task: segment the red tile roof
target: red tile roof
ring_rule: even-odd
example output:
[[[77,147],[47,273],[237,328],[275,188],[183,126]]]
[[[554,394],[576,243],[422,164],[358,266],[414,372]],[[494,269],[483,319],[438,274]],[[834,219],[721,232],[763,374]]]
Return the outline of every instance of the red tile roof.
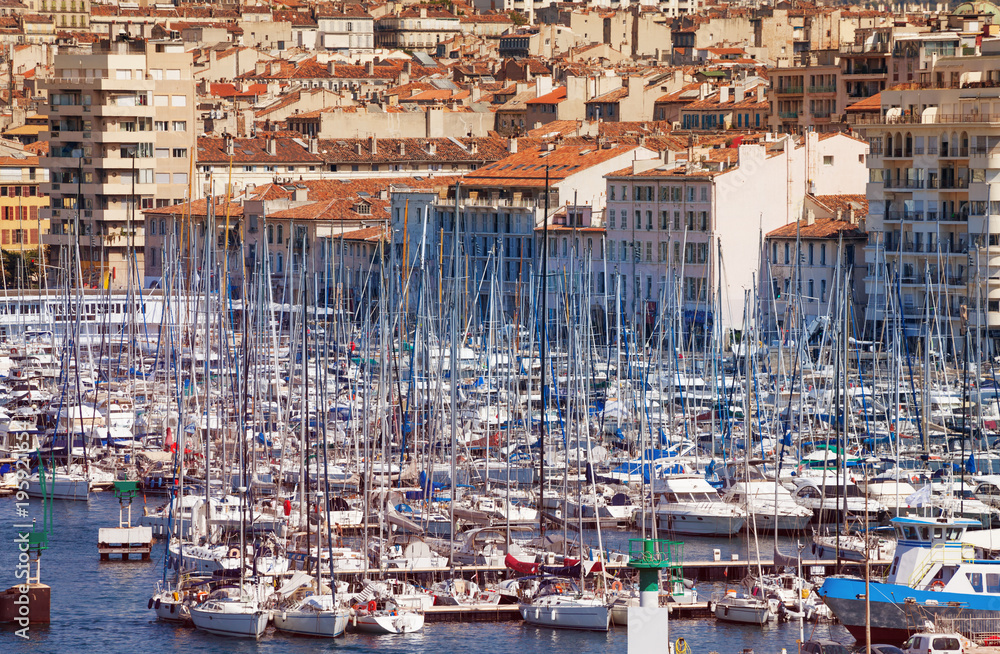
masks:
[[[527,101],[525,104],[556,104],[565,101],[567,97],[566,87],[563,86],[556,89],[551,92]]]

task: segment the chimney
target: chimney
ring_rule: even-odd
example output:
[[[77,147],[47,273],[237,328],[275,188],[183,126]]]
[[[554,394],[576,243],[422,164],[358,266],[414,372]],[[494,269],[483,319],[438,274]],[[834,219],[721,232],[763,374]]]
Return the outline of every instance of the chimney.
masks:
[[[427,8],[425,7],[421,7],[420,10],[420,18],[427,18]]]
[[[469,149],[471,154],[477,154],[478,152],[478,141],[474,140],[472,140],[469,145]]]
[[[318,150],[318,138],[310,138],[308,141],[308,149],[309,153],[313,154],[317,154]]]
[[[858,218],[853,204],[849,209],[848,214],[848,221],[853,225],[858,225]]]
[[[360,140],[355,143],[356,156],[357,155],[361,155],[363,152],[363,146]]]
[[[373,61],[368,61],[366,64],[366,71],[367,75],[372,76],[374,76],[374,67],[375,65]]]
[[[377,139],[376,135],[372,135],[370,139],[370,155],[378,155]]]
[[[509,140],[508,149],[509,153],[514,154],[518,153],[518,141],[516,137]]]
[[[405,156],[406,152],[405,141],[400,141],[399,145],[398,146],[398,154],[401,156]]]
[[[276,139],[272,137],[266,138],[266,151],[268,155],[273,157],[277,155],[276,148]]]
[[[815,224],[815,215],[813,209],[808,209],[806,215],[805,223],[808,227]]]
[[[428,141],[427,150],[428,154],[434,156],[432,155],[436,155],[436,143],[433,141]]]
[[[234,156],[234,140],[232,136],[225,134],[223,138],[224,138],[225,153],[228,156]]]
[[[719,90],[719,104],[727,103],[729,100],[729,92],[730,90],[728,86],[722,86]]]
[[[744,101],[745,97],[745,83],[740,82],[735,85],[734,92],[734,103],[739,103]]]
[[[297,186],[296,187],[293,192],[293,201],[298,202],[308,202],[308,188],[301,188]]]
[[[756,101],[761,103],[764,99],[764,93],[765,89],[763,84],[759,84],[755,87],[756,95]]]

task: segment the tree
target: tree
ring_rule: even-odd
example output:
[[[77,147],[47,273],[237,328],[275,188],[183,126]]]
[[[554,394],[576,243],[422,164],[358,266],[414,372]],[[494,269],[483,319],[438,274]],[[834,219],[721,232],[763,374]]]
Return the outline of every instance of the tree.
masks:
[[[515,10],[511,10],[508,14],[515,26],[522,26],[528,23],[527,19],[519,12]]]
[[[2,255],[2,261],[4,280],[6,288],[37,288],[38,284],[39,260],[39,254],[37,250],[21,252],[3,250]]]

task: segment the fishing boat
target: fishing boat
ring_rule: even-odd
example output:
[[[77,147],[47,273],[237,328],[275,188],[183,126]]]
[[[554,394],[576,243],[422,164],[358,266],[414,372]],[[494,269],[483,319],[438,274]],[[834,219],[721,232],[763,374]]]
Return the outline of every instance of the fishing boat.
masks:
[[[927,624],[941,618],[977,619],[994,616],[1000,597],[1000,562],[976,559],[974,547],[962,543],[966,530],[979,526],[977,522],[965,519],[902,517],[891,520],[897,536],[896,551],[885,582],[870,581],[867,595],[865,579],[846,576],[828,577],[817,591],[837,618],[857,640],[864,640],[866,631],[866,596],[870,607],[871,637],[873,641],[900,644]]]

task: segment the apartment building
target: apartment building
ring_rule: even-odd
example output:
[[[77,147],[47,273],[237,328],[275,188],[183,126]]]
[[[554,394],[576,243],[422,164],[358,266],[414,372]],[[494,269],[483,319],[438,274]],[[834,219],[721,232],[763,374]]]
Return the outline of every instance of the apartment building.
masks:
[[[126,286],[130,273],[142,278],[145,269],[144,232],[139,210],[181,202],[188,195],[195,134],[192,60],[180,41],[102,40],[89,47],[70,49],[54,58],[55,76],[42,84],[49,96],[49,153],[40,163],[50,170],[50,180],[41,187],[51,199],[51,208],[42,211],[42,218],[51,220],[50,233],[42,240],[46,245],[69,248],[79,242],[82,282],[95,286]],[[130,268],[131,252],[135,252],[135,268]]]
[[[880,113],[858,120],[870,144],[868,195],[869,205],[867,260],[868,326],[874,335],[881,336],[888,320],[897,321],[897,313],[889,310],[888,297],[898,307],[904,335],[915,340],[925,335],[927,318],[945,333],[960,334],[965,322],[984,331],[992,339],[1000,334],[1000,287],[991,251],[1000,248],[1000,203],[993,192],[1000,163],[1000,102],[995,91],[1000,85],[1000,43],[983,40],[981,57],[940,57],[912,83],[882,91]]]
[[[841,71],[839,50],[823,50],[804,53],[801,57],[781,62],[778,67],[768,69],[770,84],[768,99],[771,109],[769,125],[773,131],[793,134],[808,129],[823,132],[841,130],[837,116],[848,105],[846,91],[840,83]]]
[[[804,140],[789,136],[734,148],[709,150],[684,163],[669,156],[662,162],[636,162],[607,176],[607,266],[614,276],[608,282],[621,300],[623,324],[644,325],[649,334],[664,303],[682,312],[684,327],[700,343],[712,326],[741,330],[747,293],[754,287],[754,275],[763,260],[761,249],[764,234],[799,218],[806,193],[859,193],[864,186],[866,143],[842,134],[819,135],[811,132]]]
[[[483,317],[489,306],[489,283],[482,289],[477,285],[482,279],[492,282],[492,273],[496,272],[503,310],[511,316],[530,291],[530,275],[539,271],[541,234],[535,228],[544,224],[546,204],[546,178],[548,182],[548,207],[550,217],[566,205],[589,207],[587,213],[601,211],[605,202],[603,176],[635,160],[655,159],[658,153],[643,147],[631,146],[563,145],[547,144],[512,153],[506,158],[464,175],[457,202],[454,187],[439,194],[394,192],[392,198],[392,222],[395,248],[402,253],[402,243],[408,242],[409,266],[418,266],[421,254],[433,267],[435,277],[451,278],[454,235],[458,233],[460,258],[459,274],[477,282],[470,286],[470,303]],[[558,289],[554,283],[550,288],[550,320],[554,320]],[[456,211],[459,219],[456,233]]]
[[[48,178],[48,170],[39,166],[39,157],[28,153],[10,152],[0,152],[0,249],[15,252],[34,252],[39,249],[42,235],[48,231],[49,223],[47,219],[43,219],[44,209],[49,206],[49,198],[42,193],[42,185]]]

